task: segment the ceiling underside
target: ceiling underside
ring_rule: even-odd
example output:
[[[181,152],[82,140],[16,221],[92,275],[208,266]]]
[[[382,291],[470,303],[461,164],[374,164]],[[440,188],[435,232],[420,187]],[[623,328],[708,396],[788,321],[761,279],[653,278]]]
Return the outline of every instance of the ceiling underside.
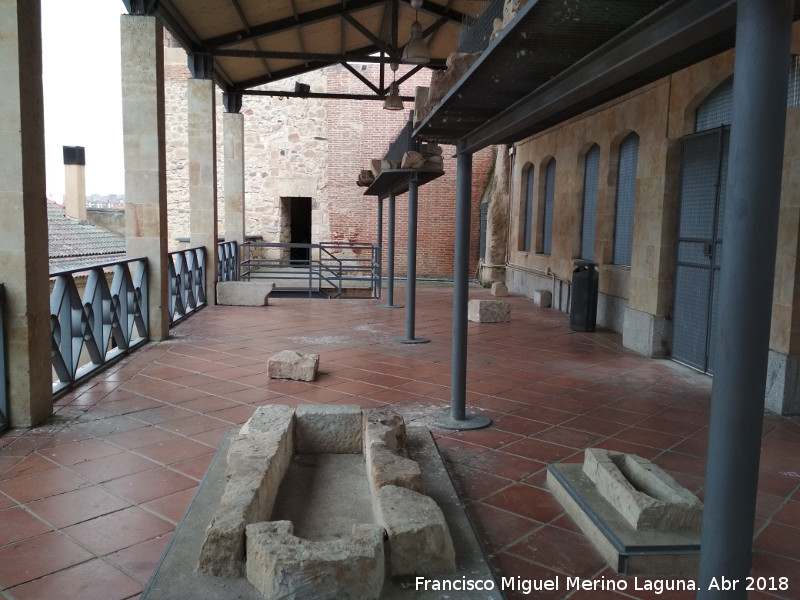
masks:
[[[214,58],[214,78],[225,91],[238,92],[334,64],[399,62],[404,47],[409,40],[412,23],[417,19],[421,23],[431,58],[428,68],[444,68],[447,56],[456,49],[462,21],[476,18],[486,6],[489,0],[424,0],[420,9],[416,12],[406,0],[159,0],[156,11],[157,16],[188,53],[209,54]]]
[[[457,145],[464,151],[474,151],[492,144],[506,144],[523,139],[651,82],[731,48],[735,43],[736,1],[726,0],[530,0],[459,81],[415,130],[415,136],[428,140]],[[795,20],[800,16],[796,1]]]

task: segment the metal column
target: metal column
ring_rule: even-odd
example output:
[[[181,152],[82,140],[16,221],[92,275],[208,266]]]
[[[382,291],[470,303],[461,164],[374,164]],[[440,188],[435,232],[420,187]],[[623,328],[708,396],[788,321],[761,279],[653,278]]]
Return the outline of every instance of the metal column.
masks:
[[[396,198],[394,193],[388,195],[389,202],[388,211],[388,226],[387,235],[388,239],[387,258],[387,293],[386,304],[379,305],[379,307],[388,308],[402,308],[402,305],[398,305],[394,304],[394,266],[395,244],[395,216]]]
[[[433,421],[434,425],[441,428],[462,430],[483,428],[491,424],[491,419],[483,415],[466,411],[467,338],[468,320],[469,266],[470,234],[472,193],[472,153],[458,152],[457,158],[456,208],[454,264],[453,311],[451,369],[451,410]]]
[[[785,129],[787,82],[793,7],[792,0],[742,0],[738,1],[732,118],[726,205],[723,230],[727,243],[723,243],[718,306],[717,341],[706,474],[705,501],[697,598],[746,599],[745,581],[750,569],[764,405]],[[721,579],[729,581],[728,590]]]
[[[377,200],[377,234],[376,239],[378,271],[378,281],[377,298],[380,299],[382,295],[383,276],[382,271],[383,230],[383,198],[379,197]]]
[[[415,310],[416,288],[416,260],[417,238],[418,206],[418,193],[419,183],[414,177],[409,183],[408,194],[408,227],[407,260],[406,305],[406,335],[402,338],[394,338],[394,341],[409,344],[416,344],[430,342],[429,338],[415,337]]]

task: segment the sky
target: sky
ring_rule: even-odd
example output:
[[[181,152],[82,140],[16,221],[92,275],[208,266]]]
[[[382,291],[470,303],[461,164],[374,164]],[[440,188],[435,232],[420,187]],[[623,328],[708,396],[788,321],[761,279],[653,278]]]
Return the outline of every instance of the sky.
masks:
[[[126,12],[122,0],[42,0],[43,82],[44,90],[47,197],[59,203],[63,201],[64,186],[63,146],[84,146],[86,157],[86,194],[124,194],[120,65],[120,15]]]

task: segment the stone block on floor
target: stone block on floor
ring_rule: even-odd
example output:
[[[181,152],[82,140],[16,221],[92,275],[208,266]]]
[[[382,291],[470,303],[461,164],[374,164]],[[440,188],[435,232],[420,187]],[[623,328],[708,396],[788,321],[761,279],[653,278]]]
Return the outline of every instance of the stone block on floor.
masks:
[[[230,281],[228,282],[218,282],[216,286],[216,299],[218,305],[239,306],[268,306],[268,297],[274,288],[274,283],[270,282],[244,281]]]
[[[550,291],[544,290],[535,290],[533,293],[533,301],[535,306],[540,307],[550,307],[552,302],[552,295]]]
[[[493,282],[490,291],[493,296],[498,297],[508,297],[508,289],[505,283],[501,282]]]
[[[268,374],[271,379],[286,379],[302,381],[314,381],[319,365],[320,354],[305,353],[292,350],[284,350],[271,357],[268,362]]]
[[[481,300],[475,299],[468,302],[468,319],[474,322],[489,323],[510,322],[511,307],[508,302],[497,300]]]

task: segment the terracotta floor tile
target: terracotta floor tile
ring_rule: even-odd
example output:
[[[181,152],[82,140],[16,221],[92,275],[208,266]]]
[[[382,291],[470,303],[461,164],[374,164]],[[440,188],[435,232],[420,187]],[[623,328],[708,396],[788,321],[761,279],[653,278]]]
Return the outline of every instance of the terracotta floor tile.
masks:
[[[764,550],[771,553],[789,557],[800,557],[800,528],[794,527],[776,522],[772,522],[756,538],[753,545],[759,549]]]
[[[165,535],[160,537],[151,539],[141,543],[108,555],[104,558],[110,563],[119,566],[127,573],[133,576],[140,584],[145,585],[149,579],[163,552],[169,542],[170,537]]]
[[[544,468],[546,464],[542,462],[511,454],[500,451],[487,452],[466,461],[464,464],[469,467],[475,469],[514,481],[520,480]]]
[[[589,577],[604,565],[604,561],[591,544],[584,536],[546,524],[512,546],[507,550],[521,557],[549,568],[571,576]]]
[[[115,454],[122,450],[101,440],[92,439],[84,441],[42,449],[39,453],[52,461],[62,465],[74,465],[78,463]]]
[[[436,440],[436,444],[442,457],[446,460],[456,463],[463,463],[487,451],[488,450],[484,447],[451,438],[445,437]]]
[[[164,429],[153,426],[146,426],[134,430],[106,436],[104,440],[111,443],[127,449],[135,449],[152,444],[177,439],[177,435]]]
[[[567,446],[575,449],[582,450],[587,447],[591,447],[602,441],[606,436],[600,434],[581,431],[567,427],[566,423],[561,426],[555,426],[537,433],[534,437],[538,440],[545,441],[549,441],[563,446]]]
[[[0,490],[18,502],[25,503],[70,491],[89,485],[88,481],[62,468],[56,468],[25,475],[1,482],[0,483]]]
[[[576,453],[577,449],[532,438],[527,438],[508,445],[503,448],[504,451],[513,454],[540,461],[547,464],[560,461]]]
[[[500,588],[506,600],[527,600],[531,598],[546,600],[562,598],[564,594],[564,586],[563,575],[539,565],[532,563],[512,554],[504,552],[492,557],[490,561],[500,582]],[[560,589],[546,589],[546,582],[555,580],[559,578]]]
[[[110,494],[101,488],[93,486],[61,494],[28,504],[28,509],[52,525],[56,528],[62,528],[129,507],[130,503]]]
[[[53,531],[26,540],[0,547],[0,589],[7,589],[88,560],[94,556],[60,532]]]
[[[548,523],[564,512],[558,502],[549,491],[521,483],[516,483],[497,492],[491,496],[484,498],[482,502],[495,507],[543,523]]]
[[[192,440],[184,438],[177,439],[142,447],[137,449],[138,453],[149,459],[164,465],[167,465],[203,455],[213,453],[215,449],[208,446]]]
[[[790,501],[783,505],[773,518],[774,522],[791,526],[796,528],[800,528],[800,502],[794,501]]]
[[[117,512],[106,515],[65,528],[63,532],[77,541],[83,546],[101,556],[129,547],[149,539],[167,536],[174,530],[174,525],[137,507],[131,507]]]
[[[491,426],[482,429],[458,432],[454,433],[450,436],[453,439],[461,439],[465,441],[492,449],[496,449],[515,441],[519,440],[523,437],[515,433],[511,433],[495,427]]]
[[[70,568],[17,587],[10,590],[17,600],[38,600],[46,598],[50,600],[124,600],[132,597],[142,591],[143,585],[102,560],[97,559]]]
[[[543,526],[539,523],[479,502],[472,502],[467,507],[467,512],[483,546],[487,553],[496,553],[502,551],[512,544],[524,538],[538,528]]]
[[[154,462],[130,452],[121,452],[110,456],[84,462],[73,466],[73,470],[94,483],[100,483],[160,466]]]
[[[140,506],[154,513],[175,524],[180,521],[196,492],[196,488],[191,488],[141,504]]]
[[[0,546],[17,542],[29,538],[37,536],[52,530],[53,528],[36,517],[26,510],[18,507],[11,507],[0,511],[0,542]]]
[[[22,458],[14,456],[5,457],[7,461],[5,464],[7,468],[4,472],[0,473],[0,480],[9,479],[50,469],[57,468],[56,464],[37,453]],[[0,463],[0,472],[2,469],[3,463]]]
[[[461,499],[463,502],[480,500],[488,496],[509,485],[509,480],[505,478],[478,471],[462,464],[450,463],[448,470]]]
[[[181,473],[198,481],[202,479],[215,455],[215,450],[197,457],[170,464],[172,469]]]
[[[198,483],[190,478],[168,469],[159,467],[106,482],[103,486],[113,493],[121,496],[134,503],[144,502],[172,494],[176,492],[195,487]]]

